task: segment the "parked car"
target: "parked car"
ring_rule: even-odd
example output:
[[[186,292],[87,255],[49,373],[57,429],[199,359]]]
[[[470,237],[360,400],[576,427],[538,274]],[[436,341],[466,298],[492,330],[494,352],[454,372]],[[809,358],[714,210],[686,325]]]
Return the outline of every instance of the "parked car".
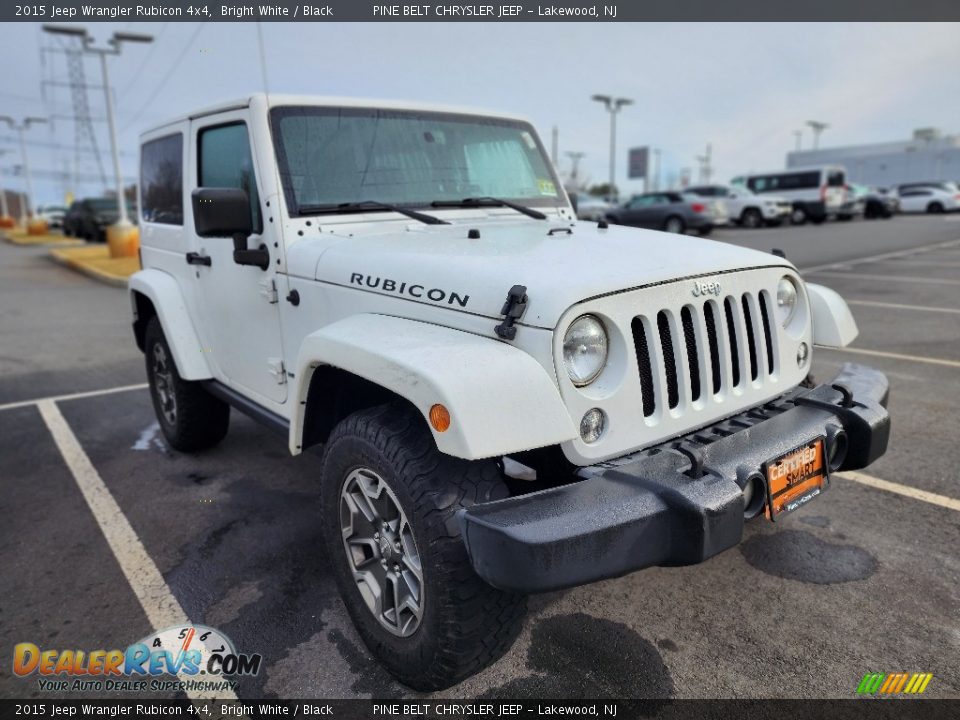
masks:
[[[725,211],[730,221],[744,227],[755,228],[780,225],[791,214],[792,204],[785,198],[773,195],[761,196],[744,187],[720,185],[707,185],[687,188],[687,192],[705,198],[716,199],[723,203]]]
[[[836,218],[842,221],[847,221],[864,217],[866,204],[865,195],[865,188],[849,184],[844,187],[844,201],[837,213]]]
[[[693,566],[739,544],[747,521],[767,518],[777,524],[747,536],[773,542],[784,514],[847,499],[847,487],[827,493],[833,472],[862,469],[885,453],[890,430],[887,378],[879,371],[851,362],[815,388],[808,377],[819,346],[846,347],[858,334],[850,309],[835,291],[806,281],[787,258],[721,242],[577,221],[535,128],[522,118],[441,106],[257,94],[168,120],[141,135],[140,194],[143,268],[128,280],[134,339],[142,352],[156,421],[180,468],[206,462],[195,454],[219,444],[229,431],[231,407],[283,433],[291,455],[322,448],[322,459],[299,467],[315,475],[317,503],[304,493],[308,531],[283,535],[285,519],[263,511],[233,551],[250,553],[250,565],[272,561],[278,545],[305,541],[325,583],[334,580],[361,640],[392,676],[419,692],[442,690],[484,669],[506,652],[521,631],[527,594],[566,589],[653,566]],[[669,206],[668,219],[697,215],[676,192],[638,197],[637,208]],[[807,547],[791,540],[788,522],[775,549],[785,562],[806,562]],[[313,566],[294,580],[311,599],[331,592]],[[538,483],[511,482],[505,458],[526,465]],[[221,452],[244,460],[256,447],[237,439]],[[163,476],[166,492],[188,502],[190,490]],[[742,587],[751,580],[741,562],[726,565]],[[305,643],[317,623],[293,627]],[[805,596],[832,592],[812,585]],[[646,672],[624,663],[624,673]]]
[[[634,196],[624,204],[606,215],[606,219],[611,223],[633,227],[654,229],[674,233],[694,231],[704,236],[709,235],[716,223],[713,208],[704,200],[684,195],[680,192],[670,191],[640,194]]]
[[[116,223],[119,218],[116,200],[109,198],[87,198],[74,202],[64,216],[63,229],[65,235],[84,239],[89,241],[106,242],[106,228],[110,225]],[[136,216],[136,211],[132,204],[128,203],[127,209],[129,217],[132,223]]]
[[[734,178],[731,184],[744,186],[759,194],[774,194],[784,197],[792,203],[791,222],[798,225],[810,222],[821,223],[830,217],[835,217],[840,211],[846,199],[846,170],[842,166],[824,165],[761,173],[753,173]]]
[[[955,183],[948,181],[933,183],[911,183],[898,186],[898,196],[901,211],[908,212],[945,213],[960,210],[960,190]]]
[[[610,202],[603,198],[585,193],[576,193],[570,198],[573,200],[576,211],[577,218],[582,220],[597,221],[604,218],[607,213],[616,208],[615,204]]]
[[[893,194],[884,189],[855,184],[851,184],[852,191],[859,194],[862,198],[864,203],[864,217],[868,219],[880,218],[888,219],[898,212],[900,208],[899,199]]]
[[[37,217],[45,221],[50,229],[62,229],[64,217],[67,209],[61,206],[47,205],[38,207],[36,213]]]

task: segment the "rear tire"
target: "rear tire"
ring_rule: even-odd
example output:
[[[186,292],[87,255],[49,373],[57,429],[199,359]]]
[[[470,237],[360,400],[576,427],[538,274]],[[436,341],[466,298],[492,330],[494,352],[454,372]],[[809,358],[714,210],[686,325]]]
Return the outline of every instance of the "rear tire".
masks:
[[[740,222],[742,226],[751,229],[757,229],[763,227],[764,223],[764,219],[760,211],[755,208],[747,208],[742,212]]]
[[[685,223],[681,217],[673,215],[667,218],[664,223],[663,230],[669,233],[683,233],[685,229]]]
[[[937,202],[931,202],[927,207],[927,213],[934,214],[942,214],[944,211],[944,207],[941,203]]]
[[[421,414],[406,404],[392,403],[354,413],[335,428],[326,445],[322,469],[322,523],[327,553],[348,612],[366,646],[397,680],[419,691],[443,690],[488,666],[508,651],[519,632],[526,605],[525,596],[500,591],[485,583],[475,574],[463,543],[457,513],[461,508],[509,496],[496,461],[463,461],[439,452]]]
[[[182,452],[194,452],[209,448],[220,442],[227,433],[229,425],[229,405],[206,392],[201,383],[183,380],[180,376],[158,318],[154,316],[147,324],[144,342],[146,365],[151,397],[157,418],[164,436],[171,447]]]

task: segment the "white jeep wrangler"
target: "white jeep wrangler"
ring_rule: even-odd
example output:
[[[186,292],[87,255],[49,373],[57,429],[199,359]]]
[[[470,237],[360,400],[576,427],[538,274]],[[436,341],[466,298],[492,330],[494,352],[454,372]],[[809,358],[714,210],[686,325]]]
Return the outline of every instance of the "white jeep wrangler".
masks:
[[[285,433],[291,454],[322,447],[322,514],[317,523],[347,607],[365,643],[396,678],[421,691],[446,687],[485,667],[508,649],[520,626],[527,593],[570,587],[648,567],[698,563],[739,543],[745,520],[763,515],[773,522],[824,492],[832,471],[865,467],[885,451],[889,432],[886,377],[872,369],[848,364],[832,382],[815,387],[808,379],[813,345],[843,346],[857,334],[845,302],[827,288],[805,283],[784,257],[700,239],[578,221],[532,125],[516,117],[457,109],[339,99],[257,95],[175,119],[142,135],[140,194],[143,269],[129,280],[136,341],[143,351],[154,405],[166,440],[177,450],[193,453],[218,443],[227,431],[231,406]]]

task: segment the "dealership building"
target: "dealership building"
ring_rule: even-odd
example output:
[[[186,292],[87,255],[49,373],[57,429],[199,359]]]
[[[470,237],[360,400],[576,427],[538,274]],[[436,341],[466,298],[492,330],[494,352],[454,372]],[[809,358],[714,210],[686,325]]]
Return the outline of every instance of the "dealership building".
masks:
[[[845,166],[850,182],[881,187],[888,187],[907,182],[952,180],[960,182],[960,135],[944,135],[939,130],[927,128],[915,130],[912,140],[796,151],[788,153],[786,163],[788,168],[833,164]]]

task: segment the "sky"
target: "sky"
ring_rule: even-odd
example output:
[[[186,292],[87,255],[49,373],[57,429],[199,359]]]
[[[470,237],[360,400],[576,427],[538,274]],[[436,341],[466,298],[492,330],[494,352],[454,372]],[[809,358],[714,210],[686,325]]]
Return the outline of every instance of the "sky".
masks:
[[[549,151],[553,127],[558,129],[560,170],[569,171],[567,152],[583,152],[579,176],[605,183],[609,173],[609,115],[590,96],[599,93],[631,98],[634,102],[618,115],[617,183],[625,193],[643,190],[643,181],[626,179],[627,149],[646,145],[662,150],[661,186],[689,167],[697,180],[697,157],[712,145],[713,180],[723,182],[742,172],[782,168],[796,141],[794,133],[810,119],[828,123],[820,147],[907,139],[919,127],[937,127],[947,133],[960,133],[960,24],[550,23],[318,23],[262,23],[268,89],[275,92],[412,100],[471,106],[524,115],[534,123]],[[115,31],[150,33],[157,38],[152,45],[125,44],[122,55],[108,59],[117,108],[122,173],[130,179],[136,176],[138,132],[177,114],[264,89],[255,23],[120,23],[89,23],[90,33],[102,43]],[[0,24],[0,115],[72,115],[69,89],[49,83],[68,78],[64,55],[41,52],[41,45],[64,42],[43,34],[38,24]],[[71,120],[56,116],[51,126],[31,129],[26,138],[38,204],[62,201],[68,183],[54,176],[75,167],[75,130]],[[102,88],[87,91],[104,169],[112,179]],[[23,186],[10,172],[20,161],[15,135],[0,123],[0,164],[8,190]],[[95,178],[76,189],[80,195],[102,194],[93,157],[87,153],[78,170]],[[89,56],[84,67],[89,85],[102,83],[97,59]],[[811,147],[811,130],[805,128],[802,147]]]

